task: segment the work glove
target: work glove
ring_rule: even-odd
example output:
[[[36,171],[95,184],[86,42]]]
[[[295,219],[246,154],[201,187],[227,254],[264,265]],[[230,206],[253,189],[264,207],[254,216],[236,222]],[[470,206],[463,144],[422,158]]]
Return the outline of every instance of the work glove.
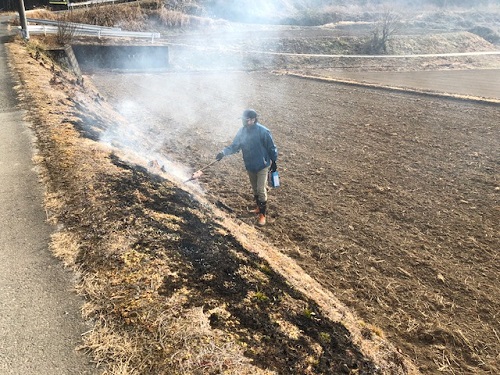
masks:
[[[277,165],[275,161],[271,161],[270,171],[272,172],[276,172],[277,170]]]
[[[218,161],[222,160],[224,156],[225,156],[223,152],[221,152],[216,155],[216,160]]]

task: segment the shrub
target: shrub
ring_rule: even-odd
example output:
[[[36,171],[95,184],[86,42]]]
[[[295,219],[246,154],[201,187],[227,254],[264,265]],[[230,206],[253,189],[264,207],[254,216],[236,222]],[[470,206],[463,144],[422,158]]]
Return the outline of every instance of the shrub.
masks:
[[[77,33],[77,28],[75,24],[70,21],[71,16],[64,12],[64,16],[57,21],[57,28],[56,41],[59,45],[63,45],[70,44],[76,35]]]
[[[399,16],[391,11],[390,10],[386,10],[375,28],[372,32],[372,36],[361,48],[361,52],[367,54],[371,55],[380,54],[387,54],[387,44],[390,38],[398,29],[400,25]]]

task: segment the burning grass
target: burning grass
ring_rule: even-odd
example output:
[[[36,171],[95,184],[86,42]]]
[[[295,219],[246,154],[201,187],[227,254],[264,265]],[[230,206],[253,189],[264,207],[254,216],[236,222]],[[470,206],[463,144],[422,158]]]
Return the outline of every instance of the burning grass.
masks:
[[[273,255],[255,232],[245,232],[229,219],[168,179],[149,172],[146,167],[123,161],[118,151],[96,141],[106,126],[115,126],[120,119],[90,84],[81,85],[69,74],[63,71],[45,56],[19,43],[9,44],[9,53],[26,95],[23,99],[30,104],[28,113],[36,138],[37,154],[35,158],[46,188],[46,206],[48,219],[60,228],[52,237],[53,253],[80,275],[78,290],[87,301],[83,308],[84,317],[93,321],[93,329],[85,334],[81,349],[88,351],[105,374],[217,374],[260,374],[283,373],[319,374],[349,372],[364,374],[403,374],[412,372],[412,366],[367,326],[363,326],[363,335],[358,334],[354,319],[345,311],[336,315],[329,299],[318,301],[321,291],[316,291],[314,299],[306,293],[312,284],[287,257]],[[345,318],[343,324],[333,318]],[[293,276],[286,273],[295,270]]]

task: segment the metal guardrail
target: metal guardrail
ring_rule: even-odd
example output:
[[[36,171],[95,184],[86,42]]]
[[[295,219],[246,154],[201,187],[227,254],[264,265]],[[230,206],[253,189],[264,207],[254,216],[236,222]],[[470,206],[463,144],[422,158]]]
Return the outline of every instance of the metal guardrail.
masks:
[[[62,23],[58,21],[43,20],[45,24],[41,25],[28,25],[28,32],[34,34],[53,34],[58,33],[61,27],[67,27],[74,32],[75,36],[97,36],[98,38],[105,37],[143,38],[151,39],[152,43],[156,39],[160,38],[160,33],[144,32],[124,31],[118,28],[104,27],[84,24],[68,23]],[[37,21],[27,21],[29,22],[40,23],[38,19]]]

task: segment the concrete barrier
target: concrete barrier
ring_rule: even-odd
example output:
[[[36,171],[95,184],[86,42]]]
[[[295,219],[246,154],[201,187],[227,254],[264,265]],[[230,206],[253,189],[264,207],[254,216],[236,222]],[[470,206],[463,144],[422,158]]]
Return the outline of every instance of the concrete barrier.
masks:
[[[169,64],[169,55],[168,46],[141,46],[119,45],[72,45],[72,49],[80,67],[83,72],[99,69],[110,69],[142,71],[164,69],[168,68]]]

